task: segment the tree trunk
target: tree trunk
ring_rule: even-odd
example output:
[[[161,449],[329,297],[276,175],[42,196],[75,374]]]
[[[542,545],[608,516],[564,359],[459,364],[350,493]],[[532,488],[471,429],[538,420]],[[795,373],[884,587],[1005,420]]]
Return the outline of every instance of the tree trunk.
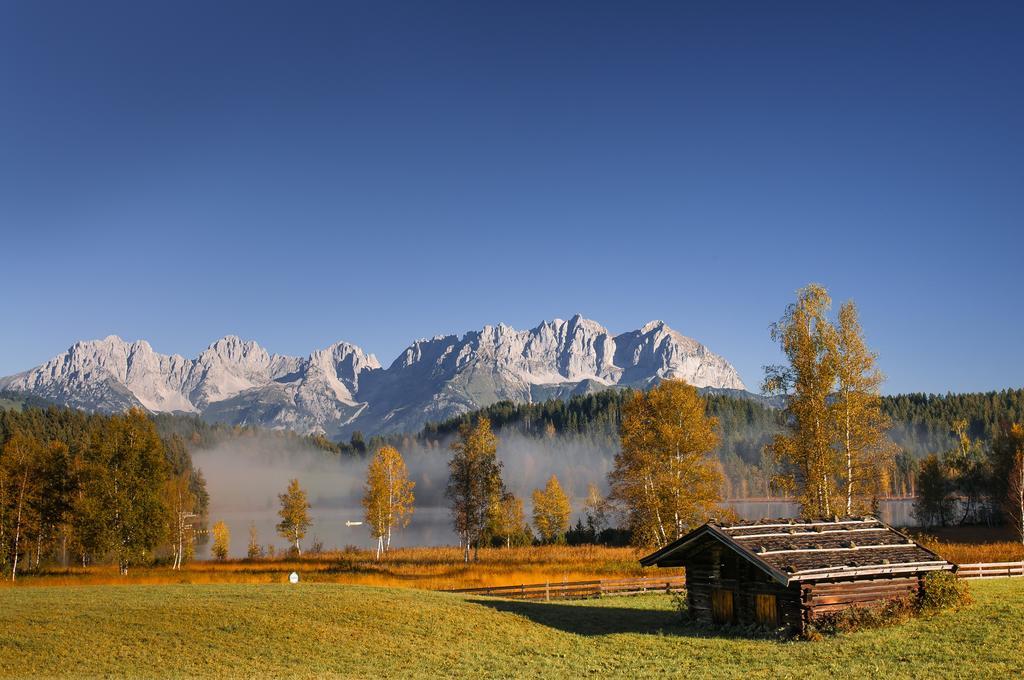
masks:
[[[847,394],[846,415],[846,429],[845,433],[846,445],[847,490],[846,507],[846,516],[852,515],[852,500],[854,483],[853,478],[852,452],[850,431],[851,427],[850,421],[849,398]]]
[[[22,514],[24,502],[25,487],[27,484],[27,472],[23,477],[23,479],[19,494],[18,508],[16,516],[16,522],[11,580],[15,582],[19,558],[19,545],[21,533]]]

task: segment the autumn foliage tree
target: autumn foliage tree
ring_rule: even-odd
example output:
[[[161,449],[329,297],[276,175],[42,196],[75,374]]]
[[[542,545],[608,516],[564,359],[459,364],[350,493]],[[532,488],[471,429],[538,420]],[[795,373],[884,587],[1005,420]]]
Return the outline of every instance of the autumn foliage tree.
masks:
[[[477,550],[486,529],[490,507],[495,498],[499,498],[503,488],[501,473],[502,463],[496,458],[498,439],[491,430],[490,419],[481,416],[473,424],[467,423],[460,426],[458,439],[451,445],[453,455],[449,462],[449,480],[445,494],[452,504],[453,523],[463,545],[465,562],[469,561],[471,547]]]
[[[705,401],[692,386],[680,380],[666,380],[650,391],[634,393],[623,406],[621,433],[621,449],[615,458],[614,467],[610,475],[611,499],[621,505],[625,511],[635,544],[643,546],[665,545],[711,517],[721,500],[722,474],[711,453],[718,443],[717,420],[707,416]]]
[[[122,416],[113,416],[109,425],[97,434],[96,454],[85,475],[86,495],[90,500],[85,512],[91,525],[90,541],[93,553],[102,553],[106,549],[112,551],[123,575],[127,574],[130,564],[143,561],[166,535],[168,510],[165,495],[168,468],[163,446],[152,421],[142,410],[132,409]]]
[[[1024,426],[1016,423],[1010,426],[1006,437],[1012,445],[1009,451],[1009,472],[1005,497],[1003,507],[1018,537],[1024,542]]]
[[[40,485],[37,461],[44,447],[42,442],[31,436],[18,432],[4,444],[0,461],[0,513],[0,545],[10,544],[10,577],[12,581],[16,580],[19,563],[31,535],[38,531],[38,523],[35,511],[35,505]]]
[[[890,420],[882,413],[879,389],[883,378],[877,367],[877,356],[867,348],[854,304],[850,301],[841,306],[837,325],[830,320],[831,299],[825,287],[812,283],[798,292],[797,301],[788,306],[781,320],[771,327],[771,338],[778,342],[789,363],[767,367],[763,388],[766,393],[786,395],[785,432],[776,436],[766,449],[781,468],[774,482],[783,490],[797,496],[804,517],[822,517],[866,511],[877,490],[880,477],[891,468],[895,449],[885,437]]]
[[[302,488],[297,479],[291,479],[285,493],[279,495],[280,508],[278,514],[281,520],[276,527],[278,533],[292,544],[292,548],[296,554],[301,555],[301,542],[312,523],[308,513],[310,507],[306,493]]]
[[[212,526],[213,540],[212,553],[215,558],[219,560],[224,560],[228,557],[230,550],[230,531],[228,526],[223,521],[219,521]]]
[[[186,470],[182,474],[173,476],[166,483],[166,493],[170,525],[170,541],[172,557],[172,570],[179,570],[184,562],[192,557],[193,552],[194,524],[198,517],[198,503],[192,488],[190,471]]]
[[[835,355],[836,387],[831,406],[831,420],[840,453],[841,500],[846,515],[868,512],[871,498],[877,497],[881,478],[891,467],[897,448],[889,442],[885,434],[892,422],[883,412],[880,391],[884,376],[877,366],[877,354],[867,349],[855,304],[850,300],[841,305],[838,316],[834,349]]]
[[[529,545],[532,539],[530,531],[526,522],[522,499],[507,490],[499,490],[494,493],[488,511],[488,520],[485,533],[491,543],[499,542],[507,548],[511,548],[513,544],[517,545]]]
[[[569,499],[562,488],[556,475],[552,474],[543,490],[539,489],[534,490],[532,494],[534,525],[543,542],[548,543],[553,543],[563,541],[565,533],[568,529],[571,510]]]
[[[398,450],[388,445],[378,449],[368,467],[367,479],[362,500],[366,520],[370,528],[371,536],[377,540],[376,557],[380,558],[381,553],[389,549],[393,528],[408,526],[414,511],[414,497],[413,490],[415,483],[409,480],[406,464]]]

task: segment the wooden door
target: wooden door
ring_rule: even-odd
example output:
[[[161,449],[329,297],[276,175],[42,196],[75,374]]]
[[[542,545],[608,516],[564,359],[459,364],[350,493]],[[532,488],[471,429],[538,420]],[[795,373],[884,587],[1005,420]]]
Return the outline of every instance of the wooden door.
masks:
[[[728,590],[716,589],[711,592],[712,614],[712,619],[714,623],[730,623],[734,621],[733,591]]]
[[[776,595],[772,594],[756,594],[755,599],[755,613],[756,621],[760,624],[768,625],[773,627],[778,626],[779,622],[777,599]]]

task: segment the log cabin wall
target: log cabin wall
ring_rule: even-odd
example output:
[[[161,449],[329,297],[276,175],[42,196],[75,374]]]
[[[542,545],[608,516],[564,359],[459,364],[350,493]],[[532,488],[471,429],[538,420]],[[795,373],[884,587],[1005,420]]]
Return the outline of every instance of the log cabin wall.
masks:
[[[921,586],[919,575],[840,581],[832,581],[805,583],[801,588],[801,603],[804,610],[805,622],[810,622],[824,615],[831,614],[853,606],[871,606],[880,604],[886,600],[899,597],[914,596],[920,592]]]
[[[691,614],[696,620],[706,623],[732,623],[742,625],[760,625],[769,628],[784,627],[792,631],[799,631],[802,618],[801,593],[798,587],[783,586],[745,559],[713,539],[691,552],[685,562],[688,605]]]

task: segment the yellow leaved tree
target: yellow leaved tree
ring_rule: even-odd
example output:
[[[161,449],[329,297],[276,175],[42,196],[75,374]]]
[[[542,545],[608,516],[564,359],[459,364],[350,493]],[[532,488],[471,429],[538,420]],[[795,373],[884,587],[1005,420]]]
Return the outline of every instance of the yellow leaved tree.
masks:
[[[534,526],[544,543],[563,542],[565,534],[568,529],[571,510],[569,499],[562,488],[556,475],[552,474],[543,490],[537,489],[532,492]]]
[[[414,511],[414,497],[413,490],[415,483],[409,480],[407,467],[399,451],[391,446],[384,446],[378,450],[368,466],[367,477],[362,504],[365,510],[365,517],[371,531],[371,536],[377,540],[376,557],[380,559],[381,553],[389,550],[393,527],[403,528],[408,526]]]
[[[642,546],[665,545],[705,521],[720,510],[722,474],[711,453],[718,444],[717,419],[706,416],[706,403],[694,387],[681,380],[666,380],[649,391],[634,393],[623,405],[621,432],[621,448],[610,474],[611,500],[622,506],[626,514],[635,544]]]

